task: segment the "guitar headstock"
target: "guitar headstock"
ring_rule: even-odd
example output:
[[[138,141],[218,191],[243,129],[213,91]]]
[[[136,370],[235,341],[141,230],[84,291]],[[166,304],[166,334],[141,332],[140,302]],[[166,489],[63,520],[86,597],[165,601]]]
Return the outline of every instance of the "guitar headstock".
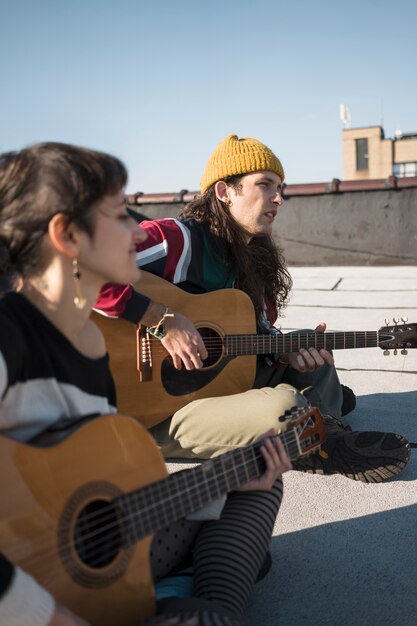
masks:
[[[306,407],[298,408],[294,407],[291,411],[286,411],[286,413],[279,418],[281,425],[285,423],[284,427],[286,431],[295,430],[297,438],[298,450],[294,455],[291,454],[291,459],[294,460],[300,456],[303,456],[311,453],[317,451],[325,440],[325,431],[324,422],[321,413],[317,407]]]
[[[384,350],[384,354],[388,356],[390,348],[394,350],[394,354],[397,354],[397,350],[401,348],[401,354],[407,354],[407,350],[410,348],[417,348],[417,323],[409,323],[407,317],[401,317],[401,324],[399,318],[393,318],[393,322],[389,326],[389,319],[385,320],[386,325],[379,330],[379,346]]]

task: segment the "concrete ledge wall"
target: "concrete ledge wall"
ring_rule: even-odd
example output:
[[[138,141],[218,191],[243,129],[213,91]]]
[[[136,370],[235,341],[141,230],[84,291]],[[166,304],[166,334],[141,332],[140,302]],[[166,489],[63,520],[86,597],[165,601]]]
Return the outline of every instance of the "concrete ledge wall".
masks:
[[[289,194],[276,219],[273,233],[285,253],[286,261],[290,265],[417,265],[417,187],[408,188],[298,195]],[[160,217],[176,217],[184,203],[176,201],[160,202],[147,202],[147,196],[135,197],[134,205],[129,197],[130,207],[150,219]]]
[[[284,249],[287,263],[291,265],[417,265],[417,187],[398,190],[371,191],[298,197],[290,197],[281,209],[278,220],[274,227],[274,235]]]

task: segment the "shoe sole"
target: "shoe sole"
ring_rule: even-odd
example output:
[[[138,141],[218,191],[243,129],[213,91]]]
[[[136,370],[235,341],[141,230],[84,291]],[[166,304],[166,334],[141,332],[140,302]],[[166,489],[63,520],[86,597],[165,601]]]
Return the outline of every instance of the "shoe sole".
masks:
[[[350,479],[367,483],[377,483],[382,482],[401,473],[409,461],[411,450],[409,443],[403,436],[392,433],[368,432],[345,433],[342,437],[329,438],[325,445],[328,458],[323,458],[318,454],[314,455],[314,462],[312,457],[295,463],[295,469],[309,473],[327,475],[338,473]],[[309,466],[309,462],[315,464]]]

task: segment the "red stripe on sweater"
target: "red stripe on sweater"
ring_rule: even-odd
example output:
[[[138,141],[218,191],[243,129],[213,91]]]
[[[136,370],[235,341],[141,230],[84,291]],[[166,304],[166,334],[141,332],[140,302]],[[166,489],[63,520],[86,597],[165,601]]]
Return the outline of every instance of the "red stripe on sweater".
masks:
[[[146,232],[148,236],[145,242],[137,245],[137,251],[141,251],[146,250],[165,241],[167,245],[167,249],[165,255],[165,264],[162,277],[168,281],[173,282],[174,277],[177,266],[184,248],[184,238],[181,229],[173,219],[165,219],[167,220],[147,221],[143,221],[140,225]]]

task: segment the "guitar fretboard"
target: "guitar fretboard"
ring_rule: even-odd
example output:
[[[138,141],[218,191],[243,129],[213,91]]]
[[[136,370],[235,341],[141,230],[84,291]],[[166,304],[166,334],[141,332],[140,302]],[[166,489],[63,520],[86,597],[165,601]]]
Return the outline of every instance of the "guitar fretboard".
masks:
[[[124,539],[129,546],[145,536],[202,507],[239,486],[263,474],[265,466],[260,450],[262,442],[257,442],[249,446],[235,450],[206,462],[195,468],[174,474],[161,481],[146,486],[137,491],[120,496],[114,502],[123,513]],[[282,442],[290,459],[295,459],[302,453],[295,428],[277,435]]]
[[[352,332],[296,333],[283,335],[279,334],[227,335],[223,338],[226,354],[230,356],[266,354],[284,354],[298,351],[302,348],[332,349],[330,350],[378,347],[381,339],[378,331],[350,331]]]

